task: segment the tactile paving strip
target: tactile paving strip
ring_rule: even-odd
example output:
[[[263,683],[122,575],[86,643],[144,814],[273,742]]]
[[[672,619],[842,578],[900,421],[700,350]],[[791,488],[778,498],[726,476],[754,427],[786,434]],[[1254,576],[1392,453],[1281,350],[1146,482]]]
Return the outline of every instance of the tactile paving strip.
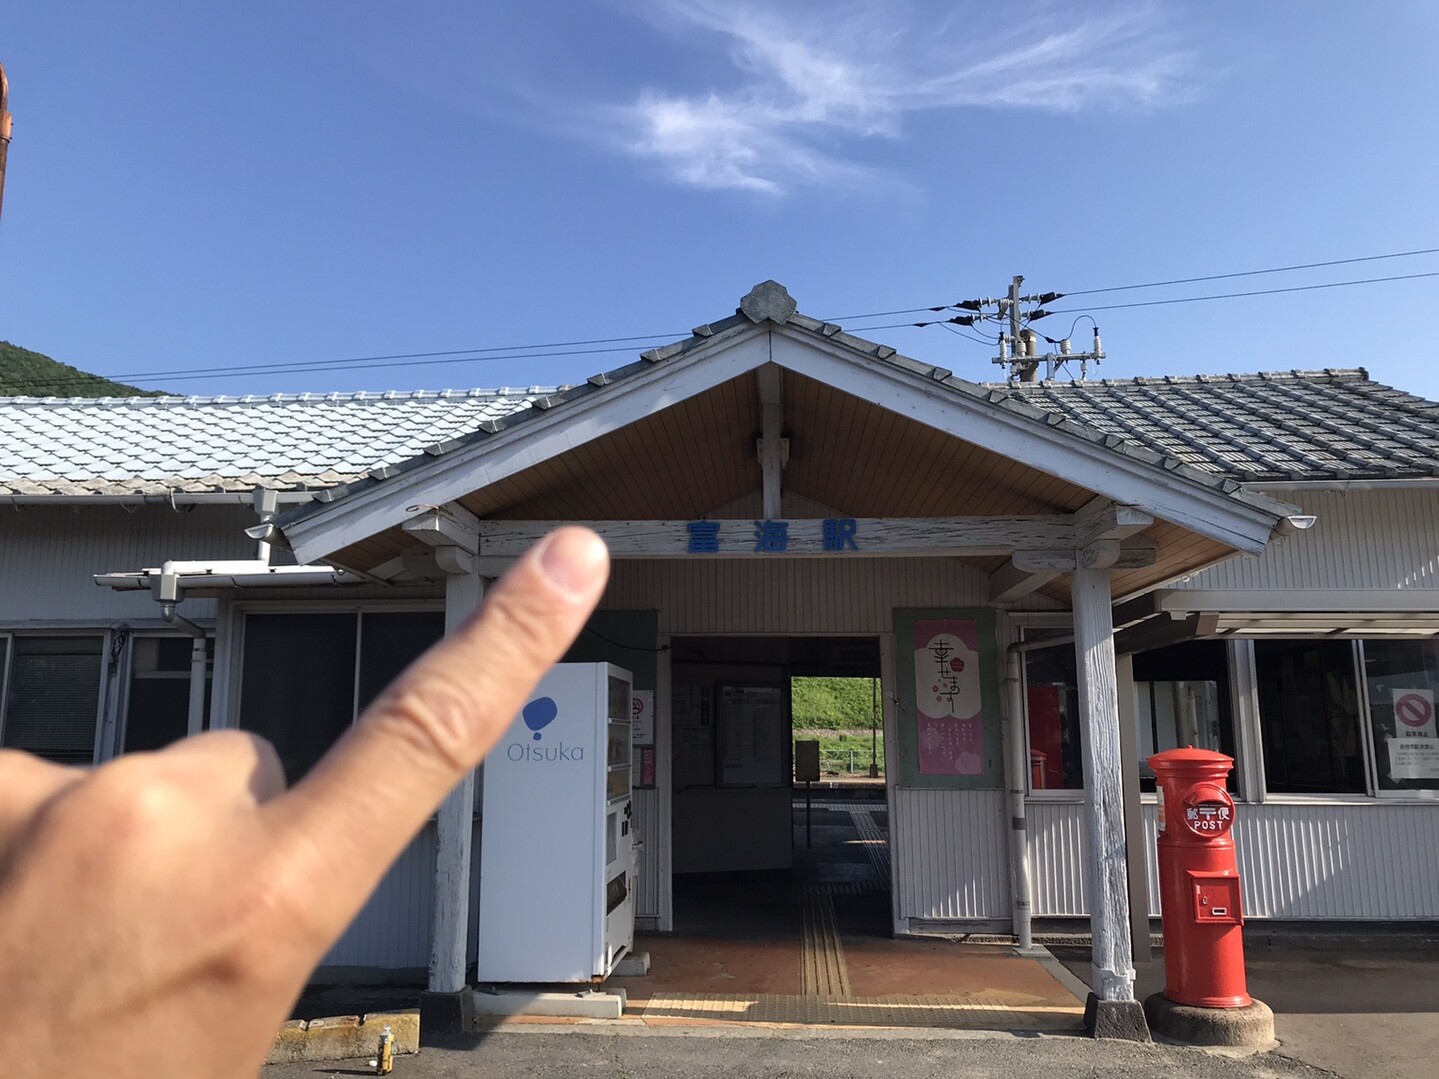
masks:
[[[980,996],[967,997],[921,996],[858,997],[783,995],[776,994],[741,997],[701,994],[662,995],[631,1003],[628,1013],[647,1019],[690,1019],[754,1023],[906,1027],[936,1027],[958,1029],[1070,1029],[1078,1020],[1073,1010],[1057,1008],[1015,1008],[998,999]]]
[[[801,992],[806,995],[848,996],[850,986],[831,892],[814,888],[804,893],[802,910],[801,967]]]

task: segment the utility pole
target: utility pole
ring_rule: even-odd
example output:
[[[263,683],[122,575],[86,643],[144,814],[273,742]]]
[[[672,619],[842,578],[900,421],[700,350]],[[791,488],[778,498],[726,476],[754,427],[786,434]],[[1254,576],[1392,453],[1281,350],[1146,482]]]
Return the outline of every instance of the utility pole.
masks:
[[[1044,365],[1046,380],[1051,380],[1070,360],[1081,363],[1081,378],[1086,377],[1088,362],[1093,361],[1096,365],[1105,358],[1098,327],[1094,325],[1092,348],[1086,352],[1074,352],[1069,338],[1055,340],[1034,330],[1030,324],[1049,315],[1042,305],[1053,302],[1064,295],[1058,291],[1022,296],[1023,275],[1015,275],[1004,298],[983,298],[961,301],[948,307],[969,313],[938,321],[945,324],[969,326],[995,321],[1008,328],[998,335],[998,355],[991,361],[1005,367],[1009,381],[1033,382],[1037,380],[1040,364]],[[1041,353],[1038,344],[1041,339],[1055,347],[1056,351]],[[1027,310],[1022,309],[1025,304],[1039,305]],[[994,314],[987,314],[985,308],[995,308]],[[915,325],[931,325],[936,323],[926,322]]]
[[[981,311],[984,304],[992,302],[998,305],[1001,318],[1007,317],[1009,332],[1000,336],[999,354],[992,362],[1007,367],[1009,381],[1031,382],[1037,380],[1040,364],[1045,366],[1044,380],[1051,380],[1066,363],[1077,360],[1081,365],[1081,379],[1087,374],[1087,366],[1091,360],[1097,365],[1105,358],[1098,326],[1094,325],[1092,349],[1087,352],[1074,353],[1069,337],[1057,340],[1041,334],[1028,325],[1051,314],[1041,306],[1061,298],[1063,293],[1053,292],[1021,296],[1020,288],[1024,280],[1023,275],[1015,275],[1012,280],[1006,299],[996,301],[978,300]],[[1056,347],[1057,351],[1040,354],[1038,344],[1040,339]],[[1022,305],[1028,303],[1041,305],[1023,312]]]

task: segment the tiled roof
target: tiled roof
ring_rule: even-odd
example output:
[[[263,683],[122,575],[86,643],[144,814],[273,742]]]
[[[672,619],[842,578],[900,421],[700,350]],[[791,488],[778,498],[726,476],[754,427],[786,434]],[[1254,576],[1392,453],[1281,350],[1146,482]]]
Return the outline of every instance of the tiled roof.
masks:
[[[406,460],[530,405],[554,388],[394,393],[316,394],[228,397],[59,399],[0,398],[0,495],[94,495],[188,493],[249,490],[260,484],[280,491],[324,488],[361,478],[373,470]]]
[[[552,408],[597,393],[650,367],[703,346],[706,341],[771,317],[942,387],[1022,417],[1041,419],[1122,454],[1165,467],[1235,496],[1238,481],[1439,477],[1439,405],[1370,381],[1363,369],[1072,382],[976,384],[796,312],[782,287],[767,282],[745,298],[786,303],[775,317],[766,310],[743,313],[697,328],[690,338],[644,353],[640,360],[574,387],[428,392],[187,398],[65,399],[0,398],[0,495],[118,495],[247,491],[258,484],[279,490],[324,489],[327,503],[382,480],[409,472],[428,458],[481,441]]]
[[[1012,397],[1095,430],[1148,447],[1202,470],[1247,482],[1439,477],[1439,404],[1371,381],[1364,370],[1328,370],[1236,375],[1140,378],[1089,382],[1004,383]]]

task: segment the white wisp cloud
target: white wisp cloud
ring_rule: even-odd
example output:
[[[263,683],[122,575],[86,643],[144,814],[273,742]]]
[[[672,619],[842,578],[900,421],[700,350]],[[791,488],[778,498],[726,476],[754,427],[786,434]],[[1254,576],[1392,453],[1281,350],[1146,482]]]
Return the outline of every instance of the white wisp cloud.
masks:
[[[938,25],[922,25],[912,8],[829,1],[800,16],[799,7],[761,8],[742,0],[724,4],[703,0],[661,0],[644,10],[676,32],[715,34],[735,68],[735,86],[696,94],[646,87],[632,103],[607,110],[623,151],[661,164],[672,179],[695,186],[779,195],[804,184],[848,185],[876,175],[835,148],[846,140],[901,136],[905,114],[931,110],[1016,109],[1067,112],[1096,108],[1155,108],[1184,98],[1191,65],[1188,55],[1173,45],[1156,10],[1147,5],[1078,16],[1053,8],[1037,9],[1004,30],[975,31],[995,24],[993,5],[961,5]]]

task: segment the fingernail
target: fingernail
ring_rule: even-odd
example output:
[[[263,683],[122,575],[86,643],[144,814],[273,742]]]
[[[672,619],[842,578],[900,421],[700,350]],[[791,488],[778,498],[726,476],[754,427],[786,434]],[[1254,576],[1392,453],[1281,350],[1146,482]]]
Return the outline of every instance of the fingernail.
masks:
[[[579,528],[563,528],[546,538],[540,558],[540,566],[553,584],[560,590],[577,599],[587,599],[594,593],[596,584],[603,579],[609,553],[602,540],[592,532]]]

